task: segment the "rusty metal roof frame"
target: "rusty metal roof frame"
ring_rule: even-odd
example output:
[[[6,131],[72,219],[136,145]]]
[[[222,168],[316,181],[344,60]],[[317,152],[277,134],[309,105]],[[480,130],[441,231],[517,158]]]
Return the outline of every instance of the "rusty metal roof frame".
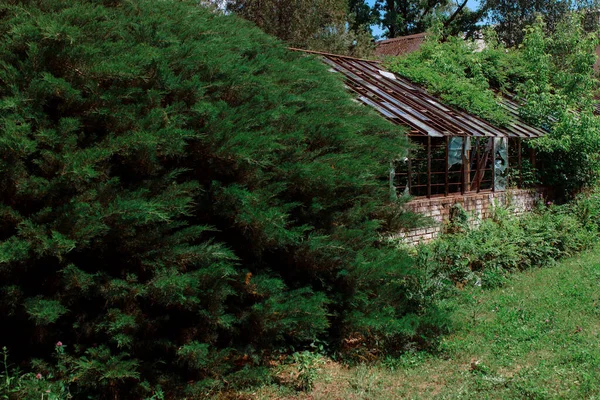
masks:
[[[437,98],[431,95],[423,88],[386,70],[380,61],[363,59],[291,48],[291,50],[300,51],[321,56],[324,62],[330,65],[334,71],[343,74],[348,88],[357,94],[360,101],[374,108],[387,119],[396,124],[410,127],[410,136],[424,136],[439,137],[452,136],[534,138],[547,134],[544,130],[527,125],[519,116],[519,105],[510,99],[502,98],[499,102],[506,110],[513,120],[507,125],[502,127],[493,125],[482,119],[444,104]]]

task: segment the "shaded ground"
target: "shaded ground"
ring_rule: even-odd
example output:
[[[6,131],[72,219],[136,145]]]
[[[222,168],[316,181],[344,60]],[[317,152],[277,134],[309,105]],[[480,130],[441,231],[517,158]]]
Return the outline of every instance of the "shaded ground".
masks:
[[[454,317],[458,329],[442,342],[439,354],[414,353],[395,360],[384,360],[377,366],[361,366],[348,368],[329,360],[323,360],[316,370],[314,387],[311,391],[299,393],[277,387],[266,387],[248,394],[250,398],[263,399],[428,399],[432,398],[449,399],[488,399],[600,398],[600,249],[560,263],[551,268],[533,270],[515,275],[501,288],[486,291],[476,288],[466,289],[459,298],[447,304],[455,308]]]

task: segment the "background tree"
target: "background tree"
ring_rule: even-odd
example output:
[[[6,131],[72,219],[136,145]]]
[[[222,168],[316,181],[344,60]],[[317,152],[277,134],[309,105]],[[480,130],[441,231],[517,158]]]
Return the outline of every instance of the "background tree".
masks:
[[[384,29],[385,37],[390,38],[423,32],[431,27],[435,20],[439,20],[454,34],[461,34],[474,31],[481,14],[471,12],[467,6],[467,0],[377,0],[374,6],[375,10],[380,14],[380,23]]]
[[[597,29],[598,23],[597,11],[600,5],[600,1],[596,0],[486,0],[481,7],[486,13],[490,23],[494,25],[500,39],[509,47],[516,46],[523,41],[526,27],[533,24],[538,16],[543,17],[548,32],[554,32],[558,23],[568,13],[575,10],[590,10],[591,14],[587,19],[586,30],[591,31]]]
[[[456,2],[450,14],[441,18],[444,33],[445,37],[452,36],[458,36],[466,38],[481,38],[481,34],[484,27],[482,20],[486,10],[482,7],[473,10],[466,6],[468,1],[460,0],[460,2]]]
[[[290,1],[269,0],[232,0],[228,2],[227,9],[253,22],[265,32],[282,40],[292,47],[358,56],[366,56],[372,54],[373,46],[369,23],[371,19],[368,11],[357,2],[353,5],[352,12],[349,12],[349,5],[347,0],[299,0]]]
[[[348,0],[348,3],[350,27],[353,31],[358,32],[363,31],[372,32],[372,26],[379,23],[380,14],[376,8],[369,5],[366,0]]]

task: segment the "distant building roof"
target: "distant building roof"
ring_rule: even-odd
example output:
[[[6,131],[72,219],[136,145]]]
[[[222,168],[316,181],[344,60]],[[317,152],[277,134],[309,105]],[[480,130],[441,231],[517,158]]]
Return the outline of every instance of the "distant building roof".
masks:
[[[426,36],[425,32],[417,34],[389,39],[376,42],[376,47],[375,54],[381,56],[396,56],[413,52],[418,50],[425,40]]]
[[[518,104],[505,98],[499,102],[512,118],[512,122],[503,127],[493,125],[483,119],[443,104],[439,99],[431,95],[423,88],[384,69],[382,62],[316,52],[306,51],[323,57],[323,61],[332,67],[332,71],[343,74],[347,87],[357,94],[360,101],[376,109],[383,117],[396,124],[410,127],[409,134],[415,136],[430,136],[434,137],[455,136],[481,136],[535,138],[546,134],[543,130],[528,125],[519,118]]]

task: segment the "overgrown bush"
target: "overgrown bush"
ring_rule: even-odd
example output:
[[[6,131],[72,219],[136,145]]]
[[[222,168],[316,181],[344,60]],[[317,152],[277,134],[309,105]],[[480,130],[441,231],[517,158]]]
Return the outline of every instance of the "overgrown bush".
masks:
[[[557,260],[594,246],[598,241],[600,230],[600,194],[595,192],[579,196],[574,202],[563,205],[542,205],[534,212],[517,217],[506,209],[496,208],[492,217],[481,222],[479,227],[473,228],[463,225],[461,230],[454,227],[451,231],[432,243],[420,246],[417,250],[417,263],[422,270],[427,271],[429,281],[438,282],[437,288],[430,293],[435,296],[442,295],[454,286],[460,287],[466,284],[476,284],[484,286],[496,286],[502,283],[506,275],[511,272],[550,265]]]
[[[193,0],[11,0],[0,3],[0,236],[0,343],[10,348],[12,362],[45,381],[63,382],[75,398],[151,398],[163,393],[201,398],[211,391],[265,381],[267,361],[279,354],[301,350],[318,339],[338,348],[351,333],[368,337],[393,336],[399,344],[419,331],[422,304],[408,292],[417,275],[407,255],[379,241],[390,221],[405,220],[389,214],[387,175],[390,160],[405,155],[406,140],[401,130],[352,101],[339,78],[316,59],[287,51],[280,43],[238,18],[213,14]],[[40,393],[18,392],[16,398],[41,398]]]

